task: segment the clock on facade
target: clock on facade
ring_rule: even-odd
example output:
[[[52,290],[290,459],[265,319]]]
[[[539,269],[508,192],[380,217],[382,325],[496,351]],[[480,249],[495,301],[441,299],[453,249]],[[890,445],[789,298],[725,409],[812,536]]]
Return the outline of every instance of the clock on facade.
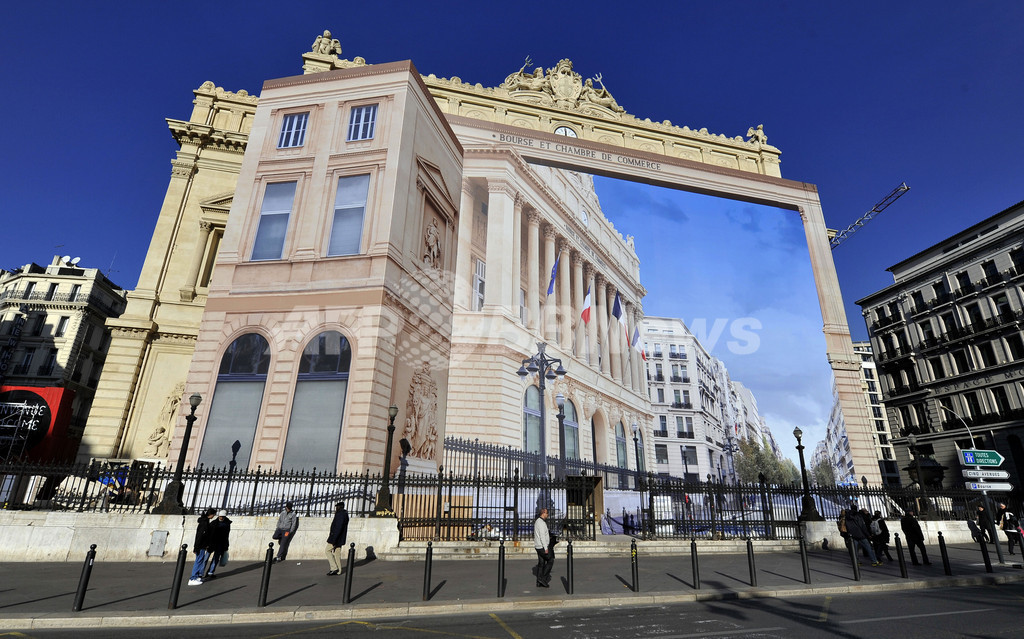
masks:
[[[581,209],[579,213],[580,219],[584,226],[588,226],[589,220],[588,214],[585,209]]]
[[[572,138],[577,138],[578,136],[575,130],[569,127],[565,126],[558,126],[554,131],[555,134],[561,135]]]

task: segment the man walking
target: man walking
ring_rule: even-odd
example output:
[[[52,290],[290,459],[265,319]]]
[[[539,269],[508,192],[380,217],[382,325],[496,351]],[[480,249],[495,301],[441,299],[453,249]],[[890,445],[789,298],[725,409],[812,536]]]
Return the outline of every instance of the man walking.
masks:
[[[216,509],[209,508],[197,519],[197,526],[193,551],[196,556],[188,584],[190,586],[197,586],[202,584],[207,561],[209,559],[211,543],[210,524],[216,513]]]
[[[331,523],[326,550],[329,566],[328,576],[339,575],[341,568],[341,557],[346,543],[349,518],[344,502],[337,502],[336,511]]]
[[[846,517],[846,526],[854,547],[863,549],[870,560],[872,566],[880,566],[882,562],[879,562],[869,541],[870,536],[868,530],[864,517],[858,512],[851,508]]]
[[[1009,555],[1014,555],[1014,545],[1020,545],[1022,549],[1022,554],[1024,554],[1024,544],[1020,538],[1019,527],[1019,521],[1015,515],[1008,510],[1005,503],[999,503],[997,509],[995,517],[995,523],[998,528],[1004,531],[1007,538]]]
[[[298,526],[298,516],[293,510],[293,506],[292,502],[287,502],[284,510],[279,517],[273,539],[279,539],[279,547],[275,561],[281,562],[286,559],[288,548],[293,538]]]
[[[554,562],[554,554],[547,522],[548,516],[548,508],[542,508],[534,524],[534,544],[538,557],[536,573],[538,587],[548,588],[551,577],[551,572]]]
[[[901,528],[904,534],[910,554],[912,560],[912,564],[916,566],[921,564],[919,564],[915,550],[919,549],[921,553],[923,564],[930,565],[925,547],[923,543],[924,537],[921,527],[912,510],[907,510],[901,519]]]
[[[993,521],[990,513],[986,510],[984,506],[979,505],[977,509],[977,525],[980,530],[978,542],[989,543],[993,541],[991,538],[991,529],[993,525]]]
[[[216,519],[212,519],[209,526],[209,545],[212,558],[209,569],[203,580],[216,578],[215,572],[221,563],[224,556],[228,554],[230,530],[232,521],[227,517],[227,511],[222,509],[217,512]]]

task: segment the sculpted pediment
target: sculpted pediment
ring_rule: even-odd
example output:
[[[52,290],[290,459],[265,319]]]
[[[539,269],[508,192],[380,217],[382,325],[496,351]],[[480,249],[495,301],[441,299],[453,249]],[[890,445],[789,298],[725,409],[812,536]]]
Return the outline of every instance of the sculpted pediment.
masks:
[[[498,92],[504,91],[514,100],[545,106],[553,106],[607,119],[619,119],[624,110],[615,100],[605,86],[600,73],[585,80],[574,70],[572,60],[562,59],[553,67],[546,70],[539,66],[531,73],[526,70],[532,63],[528,56],[520,70],[507,76],[505,80],[498,88]],[[595,82],[601,86],[596,87]]]

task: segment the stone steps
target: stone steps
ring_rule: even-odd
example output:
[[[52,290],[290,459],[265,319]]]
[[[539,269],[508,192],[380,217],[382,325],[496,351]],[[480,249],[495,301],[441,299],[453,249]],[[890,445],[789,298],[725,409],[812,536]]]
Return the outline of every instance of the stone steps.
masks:
[[[434,560],[473,559],[496,560],[499,552],[499,541],[440,541],[432,543]],[[608,557],[629,557],[631,537],[627,536],[611,536],[592,541],[573,541],[573,553],[575,558]],[[691,546],[689,540],[680,539],[644,541],[637,539],[638,553],[642,555],[689,555]],[[424,559],[428,541],[401,541],[397,547],[379,555],[382,559],[390,561],[420,561]],[[697,543],[698,553],[746,553],[746,540],[737,539],[725,540],[698,539]],[[779,552],[795,552],[799,549],[797,540],[753,540],[754,553]],[[504,545],[507,559],[536,557],[531,538],[517,542],[506,541]],[[556,555],[565,556],[566,543],[559,543],[556,547]]]

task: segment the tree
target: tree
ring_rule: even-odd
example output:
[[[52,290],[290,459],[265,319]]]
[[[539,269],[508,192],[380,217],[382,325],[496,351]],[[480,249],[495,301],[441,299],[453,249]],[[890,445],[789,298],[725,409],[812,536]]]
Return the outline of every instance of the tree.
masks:
[[[826,460],[822,460],[812,468],[812,479],[815,485],[822,486],[834,486],[836,483],[835,471],[831,464]]]
[[[758,483],[759,475],[763,474],[769,484],[789,484],[800,479],[799,473],[791,460],[780,461],[770,450],[767,445],[763,446],[754,440],[739,440],[740,451],[734,456],[734,463],[739,481],[746,483]]]

